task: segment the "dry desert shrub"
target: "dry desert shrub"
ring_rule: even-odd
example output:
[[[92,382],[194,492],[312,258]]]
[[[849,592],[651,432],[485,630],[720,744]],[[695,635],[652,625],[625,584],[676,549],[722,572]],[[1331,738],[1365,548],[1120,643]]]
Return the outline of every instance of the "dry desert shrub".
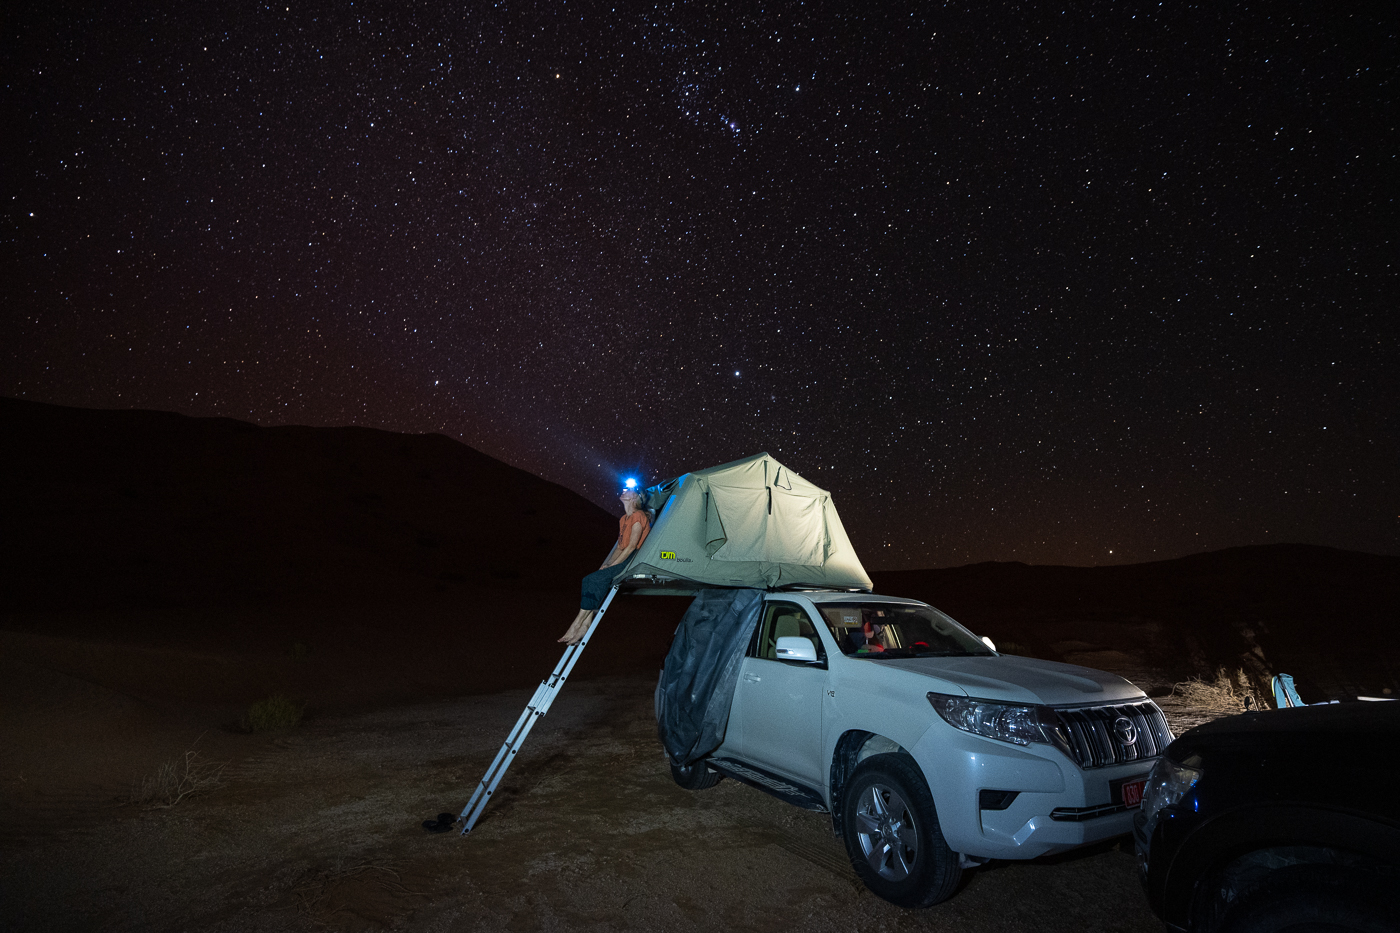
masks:
[[[1231,673],[1219,667],[1212,682],[1195,677],[1173,686],[1172,695],[1181,699],[1186,705],[1200,709],[1215,712],[1239,712],[1245,709],[1245,697],[1254,697],[1248,676],[1242,668]]]
[[[304,714],[305,706],[283,695],[274,695],[252,704],[245,716],[244,724],[251,732],[266,732],[289,728],[298,724]]]
[[[170,759],[160,765],[154,773],[146,776],[133,789],[130,802],[143,806],[147,809],[165,809],[173,807],[185,799],[215,789],[223,784],[222,774],[228,762],[212,762],[192,747],[180,758]]]

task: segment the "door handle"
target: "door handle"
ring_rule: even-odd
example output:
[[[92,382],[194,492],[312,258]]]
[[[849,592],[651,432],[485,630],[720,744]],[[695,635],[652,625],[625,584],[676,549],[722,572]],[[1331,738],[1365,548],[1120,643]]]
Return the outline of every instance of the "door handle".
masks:
[[[746,682],[757,683],[761,681],[761,676],[751,672],[746,672],[743,676],[743,678]]]

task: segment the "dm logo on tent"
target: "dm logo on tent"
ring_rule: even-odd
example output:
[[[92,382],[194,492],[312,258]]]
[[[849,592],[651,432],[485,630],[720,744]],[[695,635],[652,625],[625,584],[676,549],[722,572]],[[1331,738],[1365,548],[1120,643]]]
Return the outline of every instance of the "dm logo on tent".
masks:
[[[660,554],[660,559],[666,559],[675,560],[675,553],[670,551],[661,551]]]

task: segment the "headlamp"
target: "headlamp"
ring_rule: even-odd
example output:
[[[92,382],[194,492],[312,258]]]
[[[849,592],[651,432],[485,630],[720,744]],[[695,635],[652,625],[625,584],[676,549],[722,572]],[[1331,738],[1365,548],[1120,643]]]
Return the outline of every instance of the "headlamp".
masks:
[[[1174,806],[1181,802],[1200,780],[1202,773],[1200,756],[1193,755],[1182,762],[1175,762],[1164,756],[1157,761],[1149,775],[1143,793],[1139,820],[1143,822],[1146,838],[1150,840],[1161,812],[1164,808]]]
[[[1058,716],[1048,707],[1022,705],[980,700],[972,698],[929,693],[927,698],[935,710],[949,725],[970,733],[1023,746],[1034,743],[1056,746],[1067,752],[1067,744],[1061,734]]]

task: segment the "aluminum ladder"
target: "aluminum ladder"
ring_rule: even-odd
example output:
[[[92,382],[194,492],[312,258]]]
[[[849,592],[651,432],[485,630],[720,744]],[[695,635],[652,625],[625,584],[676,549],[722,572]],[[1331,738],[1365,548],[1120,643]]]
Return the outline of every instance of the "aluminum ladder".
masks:
[[[560,660],[549,677],[541,682],[492,763],[480,781],[471,799],[463,809],[458,819],[464,824],[460,835],[465,835],[472,830],[536,722],[547,713],[608,608],[619,591],[620,585],[614,585],[592,620],[581,640],[575,645],[567,646]]]

